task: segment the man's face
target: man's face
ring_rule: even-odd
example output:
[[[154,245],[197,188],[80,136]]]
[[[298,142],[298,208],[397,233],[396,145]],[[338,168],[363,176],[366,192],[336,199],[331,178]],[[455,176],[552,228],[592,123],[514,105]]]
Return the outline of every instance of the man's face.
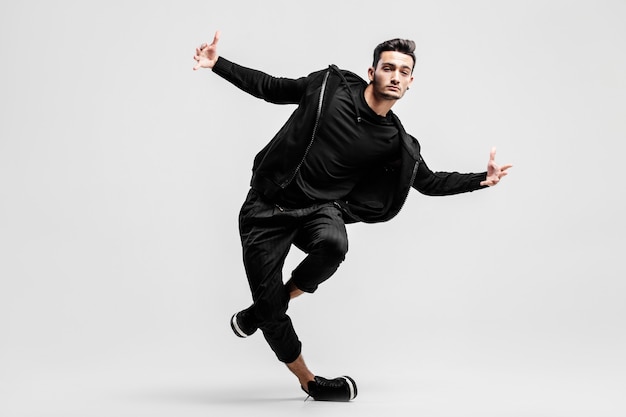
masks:
[[[408,55],[395,51],[385,51],[382,52],[376,68],[371,67],[368,71],[369,78],[373,84],[375,96],[379,99],[396,100],[402,98],[406,91],[413,81],[412,71],[413,65],[413,59]]]

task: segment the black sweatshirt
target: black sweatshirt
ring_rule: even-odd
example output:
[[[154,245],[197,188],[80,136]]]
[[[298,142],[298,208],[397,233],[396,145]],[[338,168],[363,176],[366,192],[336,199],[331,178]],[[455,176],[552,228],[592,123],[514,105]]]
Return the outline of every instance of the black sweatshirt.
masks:
[[[301,181],[301,169],[309,164],[308,156],[318,140],[324,125],[332,116],[327,113],[332,110],[331,102],[340,89],[348,89],[354,109],[352,122],[357,130],[363,128],[364,119],[357,103],[362,90],[353,86],[367,83],[356,75],[333,66],[297,79],[277,78],[256,70],[243,67],[220,57],[213,68],[214,72],[249,94],[275,104],[297,104],[298,106],[285,124],[274,137],[255,157],[251,186],[269,201],[279,202],[286,189],[295,181]],[[479,183],[486,178],[486,173],[433,172],[428,168],[420,154],[419,142],[406,132],[395,114],[390,111],[387,115],[397,129],[400,145],[394,157],[380,159],[359,173],[355,184],[351,184],[347,194],[340,196],[332,195],[333,199],[343,211],[346,222],[382,222],[393,218],[403,206],[411,186],[426,195],[449,195],[472,191],[483,188]]]

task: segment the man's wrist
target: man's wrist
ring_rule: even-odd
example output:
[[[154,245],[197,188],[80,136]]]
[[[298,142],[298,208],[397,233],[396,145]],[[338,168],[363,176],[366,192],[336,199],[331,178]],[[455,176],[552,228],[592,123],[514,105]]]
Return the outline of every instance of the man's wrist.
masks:
[[[221,60],[221,56],[218,55],[212,62],[212,63],[209,68],[212,70],[214,70],[215,67],[218,66]]]
[[[212,63],[209,67],[209,69],[213,70],[213,69],[216,65],[219,60],[220,56],[217,56],[212,62]]]

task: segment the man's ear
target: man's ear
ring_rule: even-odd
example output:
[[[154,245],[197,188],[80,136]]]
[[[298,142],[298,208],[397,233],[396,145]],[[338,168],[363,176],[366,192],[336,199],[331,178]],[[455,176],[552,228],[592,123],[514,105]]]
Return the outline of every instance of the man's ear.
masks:
[[[368,77],[370,82],[372,82],[374,79],[375,70],[374,67],[370,67],[368,70]]]

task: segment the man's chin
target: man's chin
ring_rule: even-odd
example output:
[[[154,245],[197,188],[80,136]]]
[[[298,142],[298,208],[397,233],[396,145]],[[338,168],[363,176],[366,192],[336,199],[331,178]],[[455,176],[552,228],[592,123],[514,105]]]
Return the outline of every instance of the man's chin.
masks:
[[[400,92],[394,92],[386,91],[381,94],[381,95],[384,99],[391,100],[398,100],[402,98],[403,94]]]

